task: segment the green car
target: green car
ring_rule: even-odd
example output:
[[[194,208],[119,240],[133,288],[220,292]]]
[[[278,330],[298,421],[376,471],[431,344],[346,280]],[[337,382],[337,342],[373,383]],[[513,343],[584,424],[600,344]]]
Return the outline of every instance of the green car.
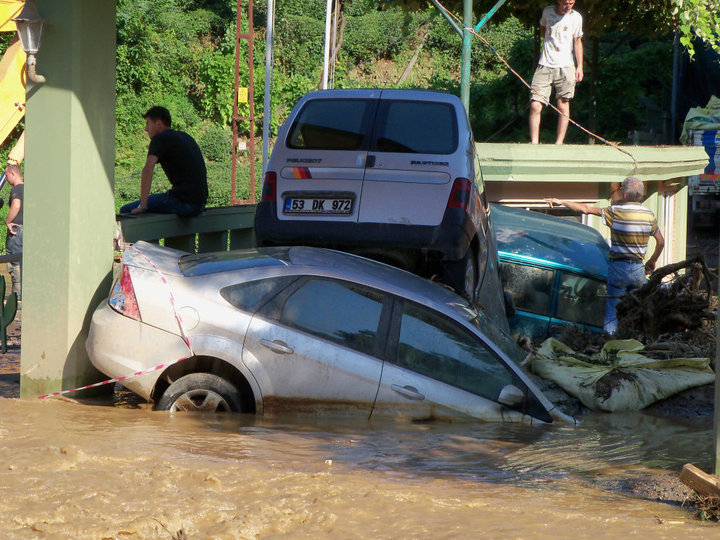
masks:
[[[516,312],[509,319],[512,334],[532,337],[535,341],[559,334],[565,325],[572,325],[601,334],[604,320],[609,250],[607,242],[600,233],[586,225],[541,213],[493,204],[491,210],[495,231],[502,282],[505,292],[512,297]]]

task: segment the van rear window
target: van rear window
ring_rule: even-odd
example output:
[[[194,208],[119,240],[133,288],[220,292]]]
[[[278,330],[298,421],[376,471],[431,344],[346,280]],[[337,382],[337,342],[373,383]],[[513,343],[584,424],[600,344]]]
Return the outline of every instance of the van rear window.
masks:
[[[290,130],[287,142],[288,147],[296,149],[331,150],[358,150],[363,146],[370,109],[375,100],[355,99],[318,99],[308,101],[298,115]]]
[[[456,113],[454,107],[447,103],[382,99],[376,121],[376,130],[374,146],[376,151],[385,152],[435,154],[452,154],[458,147],[458,129]]]

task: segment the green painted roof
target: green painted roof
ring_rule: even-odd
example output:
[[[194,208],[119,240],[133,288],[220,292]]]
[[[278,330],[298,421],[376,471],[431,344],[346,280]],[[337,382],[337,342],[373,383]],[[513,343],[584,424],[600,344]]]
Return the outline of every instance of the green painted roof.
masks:
[[[664,147],[622,146],[618,148],[606,145],[573,145],[498,143],[476,143],[485,181],[564,182],[621,182],[628,176],[634,175],[645,181],[667,180],[701,174],[708,163],[708,156],[702,146],[668,146]]]

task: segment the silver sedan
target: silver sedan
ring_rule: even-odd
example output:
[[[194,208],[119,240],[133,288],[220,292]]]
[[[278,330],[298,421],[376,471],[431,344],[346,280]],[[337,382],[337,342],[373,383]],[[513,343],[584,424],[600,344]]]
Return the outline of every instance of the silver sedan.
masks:
[[[277,412],[340,414],[369,418],[389,416],[418,420],[467,419],[544,422],[566,417],[556,409],[518,366],[525,353],[487,318],[460,297],[444,287],[395,268],[346,253],[311,247],[269,248],[194,255],[141,241],[125,251],[109,296],[94,313],[86,347],[93,365],[112,378],[125,378],[121,383],[162,410],[230,411],[268,415]]]

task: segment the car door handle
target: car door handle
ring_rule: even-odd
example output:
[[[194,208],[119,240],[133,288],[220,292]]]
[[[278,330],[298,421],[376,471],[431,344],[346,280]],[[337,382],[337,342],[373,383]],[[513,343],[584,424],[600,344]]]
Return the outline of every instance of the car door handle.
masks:
[[[375,166],[376,162],[376,156],[374,155],[368,155],[366,159],[366,166],[367,168],[371,168]]]
[[[400,386],[392,383],[391,387],[392,389],[405,397],[409,399],[421,401],[425,399],[425,396],[417,391],[414,387],[408,386]]]
[[[283,342],[278,340],[276,341],[272,341],[265,339],[261,339],[260,342],[262,345],[277,353],[282,354],[291,354],[295,351]]]

